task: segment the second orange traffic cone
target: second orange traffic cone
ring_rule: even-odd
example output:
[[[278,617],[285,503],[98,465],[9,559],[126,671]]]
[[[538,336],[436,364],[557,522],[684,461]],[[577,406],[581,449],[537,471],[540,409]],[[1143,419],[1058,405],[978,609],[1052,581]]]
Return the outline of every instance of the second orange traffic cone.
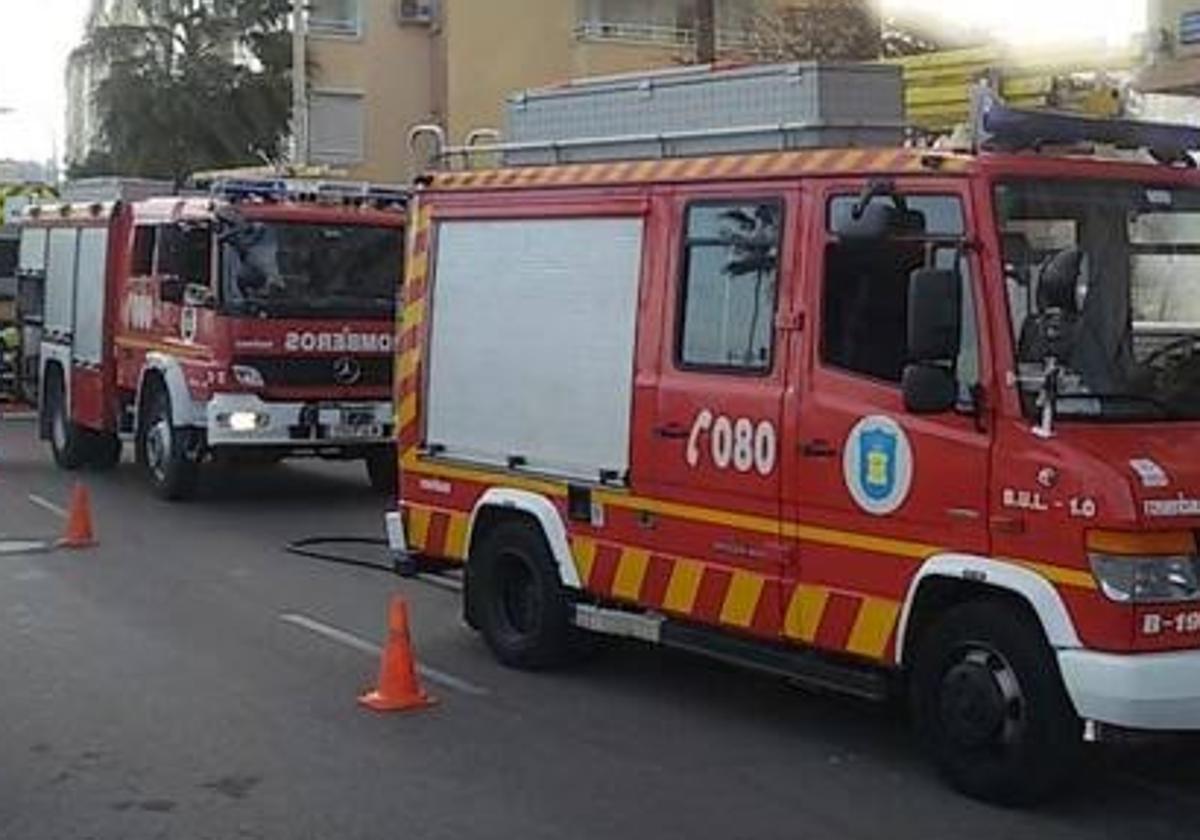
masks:
[[[78,481],[73,488],[68,513],[67,523],[64,535],[58,542],[59,547],[72,548],[84,548],[93,546],[97,543],[94,535],[90,505],[90,498],[87,488]]]
[[[436,701],[424,692],[418,679],[410,641],[406,603],[402,597],[396,595],[390,604],[388,638],[382,654],[378,688],[358,698],[361,704],[376,711],[399,711],[414,710],[430,706]]]

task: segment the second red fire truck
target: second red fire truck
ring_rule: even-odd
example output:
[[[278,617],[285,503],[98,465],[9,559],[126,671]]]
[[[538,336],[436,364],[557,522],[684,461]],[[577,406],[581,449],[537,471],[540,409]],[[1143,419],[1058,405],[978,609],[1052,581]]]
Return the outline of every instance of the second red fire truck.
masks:
[[[372,483],[382,489],[394,487],[391,389],[394,298],[401,272],[406,193],[390,188],[267,180],[222,182],[207,196],[157,198],[136,202],[48,205],[31,209],[23,222],[19,269],[45,278],[44,335],[41,350],[41,424],[60,467],[114,466],[127,438],[154,489],[169,500],[189,497],[205,460],[268,461],[297,456],[364,459]]]

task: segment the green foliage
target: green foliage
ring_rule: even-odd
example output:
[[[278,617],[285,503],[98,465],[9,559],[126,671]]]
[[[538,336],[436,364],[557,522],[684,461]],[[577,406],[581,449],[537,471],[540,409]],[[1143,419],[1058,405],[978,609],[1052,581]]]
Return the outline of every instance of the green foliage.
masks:
[[[291,93],[291,38],[287,27],[292,0],[137,0],[138,22],[98,24],[83,48],[96,67],[108,69],[94,91],[104,147],[88,160],[72,162],[71,176],[114,175],[169,178],[179,185],[194,171],[279,160],[289,129]]]

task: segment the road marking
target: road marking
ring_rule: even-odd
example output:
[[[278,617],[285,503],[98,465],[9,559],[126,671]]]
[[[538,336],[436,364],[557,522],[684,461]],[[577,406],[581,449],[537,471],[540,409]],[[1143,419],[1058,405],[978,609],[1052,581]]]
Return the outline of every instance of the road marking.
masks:
[[[426,584],[448,591],[459,593],[463,592],[463,584],[461,578],[452,577],[444,574],[438,573],[421,572],[416,575],[417,579]]]
[[[375,656],[382,654],[382,646],[347,631],[298,613],[284,613],[279,616],[280,620],[288,624],[305,629],[348,647]],[[472,696],[485,696],[490,694],[489,690],[453,675],[418,662],[417,670],[420,675],[429,681]]]
[[[33,504],[42,508],[64,519],[68,518],[68,513],[65,509],[51,501],[37,494],[27,494],[27,499]]]
[[[50,550],[50,544],[44,541],[13,539],[0,539],[0,556],[25,554],[38,553],[42,553]]]

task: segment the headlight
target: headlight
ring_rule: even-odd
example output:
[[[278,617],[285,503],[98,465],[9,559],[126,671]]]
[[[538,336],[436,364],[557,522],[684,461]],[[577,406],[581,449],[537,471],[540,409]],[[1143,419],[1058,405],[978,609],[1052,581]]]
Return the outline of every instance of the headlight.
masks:
[[[1090,554],[1092,570],[1104,593],[1111,600],[1123,603],[1168,603],[1200,601],[1200,558],[1192,556],[1131,557],[1100,554]]]
[[[221,428],[227,428],[235,432],[250,432],[267,427],[270,422],[270,416],[265,413],[259,413],[251,411],[234,411],[229,413],[223,412],[216,416],[217,425]]]
[[[232,371],[234,378],[239,385],[249,388],[260,388],[265,386],[265,381],[260,371],[252,366],[232,364]]]

